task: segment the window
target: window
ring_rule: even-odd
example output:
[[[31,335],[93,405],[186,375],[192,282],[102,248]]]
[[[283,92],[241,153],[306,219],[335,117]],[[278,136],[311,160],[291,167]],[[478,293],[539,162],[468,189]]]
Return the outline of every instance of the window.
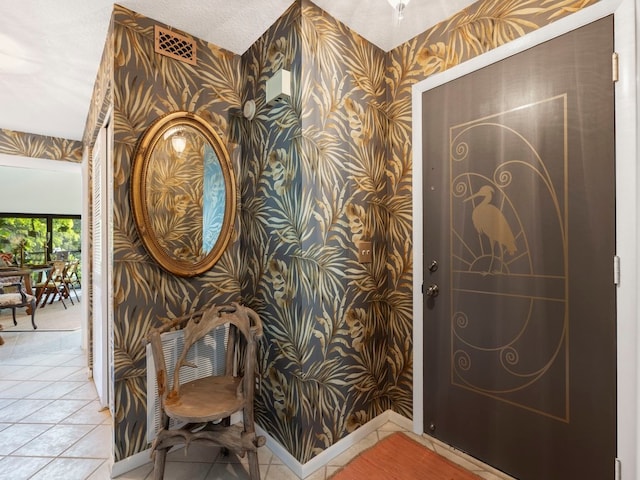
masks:
[[[80,259],[81,253],[81,221],[79,215],[43,215],[21,214],[8,214],[0,213],[0,252],[13,253],[17,263],[23,262],[27,264],[42,264],[54,259],[60,259],[67,260]]]

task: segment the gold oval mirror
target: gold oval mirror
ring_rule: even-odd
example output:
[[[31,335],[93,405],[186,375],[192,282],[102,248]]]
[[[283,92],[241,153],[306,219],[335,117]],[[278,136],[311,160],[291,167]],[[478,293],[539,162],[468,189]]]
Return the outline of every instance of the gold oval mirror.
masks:
[[[236,187],[235,178],[226,148],[213,128],[199,116],[188,112],[178,111],[163,116],[148,127],[137,147],[134,157],[131,180],[131,203],[136,224],[144,245],[148,252],[162,268],[176,275],[188,277],[198,275],[210,269],[222,255],[232,237],[236,208]]]

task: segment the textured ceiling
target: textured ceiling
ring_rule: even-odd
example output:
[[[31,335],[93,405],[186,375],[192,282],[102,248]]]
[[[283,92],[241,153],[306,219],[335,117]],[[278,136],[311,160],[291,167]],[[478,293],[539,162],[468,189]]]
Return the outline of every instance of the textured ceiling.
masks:
[[[0,128],[78,140],[82,138],[90,100],[112,10],[112,2],[107,0],[22,0],[0,3]],[[182,0],[178,2],[166,0],[123,0],[120,5],[181,30],[238,54],[244,53],[293,2],[288,0]],[[394,20],[392,9],[387,0],[313,0],[317,5],[386,52],[471,4],[472,0],[411,0],[405,11],[405,18],[399,26]]]

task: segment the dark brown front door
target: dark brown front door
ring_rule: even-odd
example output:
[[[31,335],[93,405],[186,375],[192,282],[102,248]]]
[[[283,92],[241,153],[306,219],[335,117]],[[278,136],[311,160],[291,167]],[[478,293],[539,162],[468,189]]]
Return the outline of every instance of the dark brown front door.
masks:
[[[613,49],[613,19],[609,17],[423,93],[424,294],[424,403],[425,431],[522,480],[612,479],[616,449],[616,391],[615,288],[613,281],[613,258],[615,254],[614,105],[611,60]]]

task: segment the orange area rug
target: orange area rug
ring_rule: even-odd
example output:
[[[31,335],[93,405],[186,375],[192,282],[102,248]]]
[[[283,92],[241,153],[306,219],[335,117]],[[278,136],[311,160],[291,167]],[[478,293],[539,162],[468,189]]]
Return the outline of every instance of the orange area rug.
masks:
[[[415,441],[402,433],[398,432],[387,437],[352,460],[349,464],[332,476],[330,480],[410,480],[414,479],[425,480],[482,480],[480,477],[458,466]]]

